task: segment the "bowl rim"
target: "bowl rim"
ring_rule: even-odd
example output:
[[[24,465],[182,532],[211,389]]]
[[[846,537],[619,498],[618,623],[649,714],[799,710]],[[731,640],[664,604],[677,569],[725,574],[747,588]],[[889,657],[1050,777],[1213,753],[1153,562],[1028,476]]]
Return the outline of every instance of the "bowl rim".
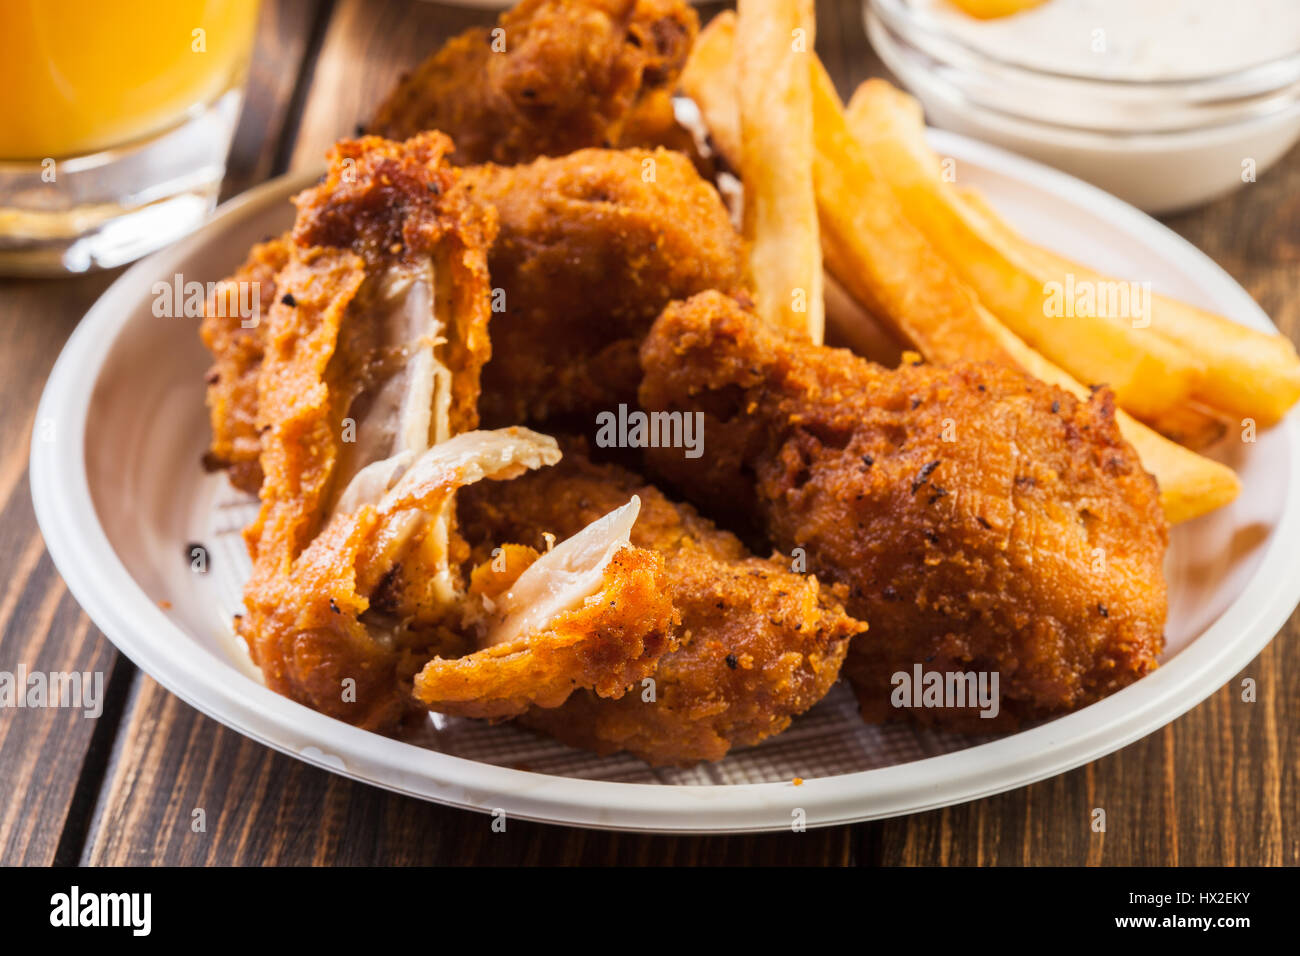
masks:
[[[1227,609],[1172,659],[1142,680],[1091,706],[1021,732],[942,755],[881,768],[806,780],[796,789],[792,782],[675,786],[591,780],[517,770],[422,748],[333,720],[272,691],[190,639],[141,588],[109,543],[91,497],[85,454],[89,409],[109,345],[124,329],[155,275],[169,275],[229,224],[286,198],[318,178],[315,170],[270,181],[225,203],[209,223],[192,236],[135,264],[114,282],[73,331],[49,377],[34,422],[57,421],[56,441],[31,441],[30,480],[35,513],[51,557],[77,601],[120,651],[177,697],[229,727],[280,752],[345,776],[415,797],[484,813],[503,808],[513,818],[592,828],[672,833],[764,832],[790,829],[793,811],[804,809],[809,827],[839,825],[915,812],[977,799],[1057,775],[1132,743],[1185,713],[1222,686],[1270,642],[1300,600],[1300,577],[1289,572],[1300,560],[1300,417],[1293,413],[1275,429],[1286,442],[1287,496],[1255,573]],[[930,130],[939,149],[1013,174],[1068,201],[1138,223],[1186,262],[1194,262],[1241,305],[1232,312],[1254,328],[1273,328],[1249,295],[1203,252],[1119,199],[1052,169],[964,137]]]
[[[890,29],[911,41],[909,30],[920,29],[930,30],[946,42],[958,47],[973,59],[1025,77],[1065,81],[1117,90],[1127,89],[1144,91],[1152,89],[1189,90],[1220,85],[1247,84],[1259,88],[1259,94],[1279,91],[1300,82],[1300,50],[1227,71],[1170,78],[1142,78],[1096,76],[1083,73],[1043,69],[997,56],[944,29],[939,21],[902,0],[863,0],[865,11],[880,17]],[[1281,82],[1263,84],[1258,81],[1267,74],[1280,68],[1290,69],[1291,75]]]

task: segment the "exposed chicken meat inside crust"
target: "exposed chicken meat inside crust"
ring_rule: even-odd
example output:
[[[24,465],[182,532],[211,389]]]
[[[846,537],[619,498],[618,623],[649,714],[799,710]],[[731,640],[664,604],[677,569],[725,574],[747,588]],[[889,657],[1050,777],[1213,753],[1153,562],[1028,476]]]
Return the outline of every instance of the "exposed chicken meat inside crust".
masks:
[[[449,134],[456,142],[455,162],[462,165],[482,162],[517,163],[587,147],[620,145],[626,119],[650,93],[672,89],[698,30],[698,16],[684,0],[525,0],[500,16],[496,29],[474,28],[448,42],[401,81],[375,113],[368,131],[398,140],[432,128]]]
[[[732,748],[752,745],[787,728],[792,718],[822,699],[837,677],[850,637],[866,627],[844,614],[839,598],[810,575],[793,573],[786,562],[753,557],[735,536],[719,529],[689,506],[676,504],[632,472],[613,466],[592,464],[577,444],[570,444],[561,463],[508,483],[467,489],[460,506],[466,534],[478,555],[505,539],[541,545],[543,534],[567,535],[633,493],[642,501],[641,517],[631,531],[631,543],[663,557],[665,591],[679,620],[680,647],[664,655],[652,675],[653,681],[614,700],[580,690],[558,709],[530,709],[520,720],[569,744],[604,753],[626,750],[657,766],[720,759]]]
[[[245,535],[254,564],[238,629],[271,687],[327,713],[375,729],[390,727],[411,705],[410,678],[415,666],[446,643],[458,585],[453,570],[467,551],[454,530],[453,501],[445,492],[424,503],[432,519],[378,522],[376,509],[392,486],[432,445],[475,426],[479,369],[489,354],[486,251],[493,229],[491,214],[466,201],[445,158],[451,142],[436,133],[398,144],[375,138],[340,143],[331,153],[331,168],[321,184],[295,198],[299,211],[285,263],[275,276],[276,298],[264,317],[256,419],[260,435],[261,509]],[[373,600],[390,619],[383,634],[358,618]],[[390,531],[401,525],[400,548],[392,546]],[[374,553],[374,534],[391,546]],[[410,567],[423,565],[429,573],[413,574]]]
[[[753,515],[781,550],[805,549],[811,571],[850,587],[848,610],[872,623],[869,635],[855,641],[844,669],[859,693],[864,716],[875,721],[901,713],[890,702],[893,675],[920,664],[925,671],[997,672],[1002,700],[998,720],[981,719],[974,708],[913,709],[915,719],[964,730],[987,731],[1091,703],[1151,671],[1163,646],[1166,597],[1161,565],[1168,535],[1155,484],[1115,426],[1112,395],[1103,389],[1085,403],[1016,371],[984,364],[886,370],[849,353],[789,340],[763,329],[746,307],[722,295],[707,293],[667,308],[643,345],[641,400],[646,409],[702,411],[706,453],[694,461],[666,449],[648,452],[653,469],[707,510],[740,522]]]
[[[491,560],[475,569],[469,596],[485,603],[478,650],[455,659],[433,658],[415,678],[415,696],[433,710],[466,717],[501,718],[516,716],[531,708],[555,708],[574,694],[588,691],[598,698],[618,698],[654,670],[661,656],[673,647],[673,607],[665,591],[664,560],[654,552],[627,545],[626,526],[635,519],[638,502],[629,502],[575,534],[553,552],[540,555],[530,548],[506,544],[497,568]],[[566,545],[579,543],[578,565],[559,559]]]
[[[552,439],[523,430],[465,433],[425,451],[378,500],[360,503],[355,511],[337,513],[299,552],[289,553],[281,528],[282,510],[275,514],[245,591],[246,611],[237,624],[270,687],[323,713],[369,729],[387,730],[418,706],[412,694],[413,675],[436,653],[455,654],[468,650],[455,595],[444,601],[429,585],[449,569],[450,557],[434,533],[459,487],[486,478],[502,480],[558,460],[559,453]],[[403,573],[412,586],[399,593],[408,600],[378,598],[395,572]]]
[[[489,354],[486,250],[495,235],[495,213],[466,197],[445,158],[452,145],[446,137],[432,132],[399,144],[374,137],[339,142],[330,152],[330,169],[322,183],[295,198],[300,211],[292,233],[256,246],[236,274],[219,284],[207,304],[200,335],[215,357],[208,392],[214,437],[207,461],[210,467],[227,467],[233,485],[256,494],[262,481],[260,436],[269,418],[259,412],[259,379],[274,309],[294,306],[295,296],[278,277],[294,257],[317,247],[353,251],[366,282],[350,292],[344,305],[368,316],[365,321],[343,323],[328,347],[338,353],[332,377],[368,407],[377,397],[363,393],[407,366],[408,351],[426,338],[425,355],[410,371],[432,378],[434,350],[447,392],[442,398],[443,437],[476,426],[479,371]],[[252,317],[240,313],[241,296],[261,306]],[[251,282],[258,286],[255,299],[245,291]]]

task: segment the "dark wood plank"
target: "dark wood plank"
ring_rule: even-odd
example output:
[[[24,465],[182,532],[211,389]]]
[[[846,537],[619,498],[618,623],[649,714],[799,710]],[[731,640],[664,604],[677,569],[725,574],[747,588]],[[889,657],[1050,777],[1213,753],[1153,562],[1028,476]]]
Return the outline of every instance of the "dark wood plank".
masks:
[[[474,25],[495,22],[495,12],[420,2],[396,2],[378,3],[367,0],[338,0],[317,62],[309,97],[298,129],[290,167],[297,169],[323,164],[325,152],[337,139],[355,134],[358,124],[364,124],[384,96],[402,75],[453,36]]]
[[[249,67],[246,96],[231,147],[222,192],[223,200],[285,171],[286,143],[292,142],[292,127],[296,127],[295,109],[310,83],[310,70],[304,62],[313,54],[312,43],[321,36],[328,18],[328,0],[276,0],[262,3],[255,43]]]
[[[113,276],[94,276],[58,281],[0,280],[0,406],[6,410],[0,417],[0,596],[0,669],[9,672],[87,672],[100,675],[106,696],[120,696],[131,671],[93,627],[70,595],[47,555],[35,522],[26,470],[38,400],[45,377],[78,318],[106,286]],[[0,710],[0,859],[8,863],[43,864],[54,863],[74,805],[83,768],[95,762],[111,739],[116,712],[93,719],[72,708]]]

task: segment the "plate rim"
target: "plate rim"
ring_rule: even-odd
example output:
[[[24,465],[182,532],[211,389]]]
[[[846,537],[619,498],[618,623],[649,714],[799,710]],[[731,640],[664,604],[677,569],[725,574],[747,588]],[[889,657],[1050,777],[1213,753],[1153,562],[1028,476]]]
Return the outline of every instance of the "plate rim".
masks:
[[[85,466],[85,431],[90,401],[107,351],[99,344],[116,338],[140,292],[152,276],[172,273],[174,263],[205,245],[226,223],[256,212],[316,180],[319,170],[281,176],[232,198],[195,234],[134,264],[103,293],[71,334],[46,382],[34,421],[28,474],[37,521],[54,564],[79,604],[119,651],[169,691],[207,716],[279,752],[349,778],[421,799],[484,813],[503,808],[510,818],[594,829],[687,834],[788,831],[796,807],[805,810],[807,827],[835,826],[919,812],[978,799],[1052,777],[1114,752],[1175,720],[1223,686],[1273,639],[1300,600],[1300,577],[1285,573],[1300,557],[1300,499],[1293,487],[1300,470],[1300,419],[1294,411],[1273,429],[1286,439],[1288,475],[1286,500],[1256,569],[1234,601],[1174,658],[1140,681],[1095,704],[1034,728],[953,752],[896,765],[804,781],[673,786],[605,781],[524,771],[430,750],[361,730],[324,716],[257,684],[211,652],[196,647],[142,590],[110,545],[95,510]],[[1057,170],[958,134],[928,130],[934,144],[949,155],[1012,175],[1053,198],[1091,208],[1112,227],[1125,220],[1169,248],[1172,259],[1205,270],[1206,279],[1242,301],[1233,321],[1277,331],[1246,290],[1197,247],[1123,200]],[[35,433],[48,419],[58,422],[56,441],[40,441]],[[186,655],[168,654],[169,645],[188,649]]]

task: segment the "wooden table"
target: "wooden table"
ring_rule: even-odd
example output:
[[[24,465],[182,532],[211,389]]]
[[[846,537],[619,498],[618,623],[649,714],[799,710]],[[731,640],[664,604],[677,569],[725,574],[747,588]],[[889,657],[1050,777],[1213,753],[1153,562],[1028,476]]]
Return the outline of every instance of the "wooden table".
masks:
[[[488,817],[435,806],[349,781],[268,750],[207,718],[176,699],[120,655],[80,610],[52,565],[33,519],[26,465],[36,404],[47,373],[78,319],[115,276],[97,275],[63,281],[0,281],[0,669],[103,671],[108,702],[99,720],[61,709],[0,711],[0,862],[11,864],[472,864],[493,863],[1082,864],[1300,864],[1300,619],[1293,616],[1280,636],[1227,686],[1165,729],[1089,766],[1004,795],[934,812],[850,827],[766,836],[690,838],[621,835],[512,822],[506,835],[492,833]],[[351,132],[401,71],[450,36],[490,15],[422,2],[266,0],[245,110],[232,152],[226,194],[319,159],[330,142]],[[1167,222],[1224,266],[1291,337],[1300,334],[1300,150],[1293,150],[1277,167],[1231,197]],[[843,93],[881,68],[866,43],[857,0],[820,0],[817,48]],[[1242,703],[1236,689],[1245,675],[1258,681],[1258,702]],[[1107,833],[1090,831],[1090,810],[1107,809]],[[207,833],[190,832],[194,808],[205,809]]]

